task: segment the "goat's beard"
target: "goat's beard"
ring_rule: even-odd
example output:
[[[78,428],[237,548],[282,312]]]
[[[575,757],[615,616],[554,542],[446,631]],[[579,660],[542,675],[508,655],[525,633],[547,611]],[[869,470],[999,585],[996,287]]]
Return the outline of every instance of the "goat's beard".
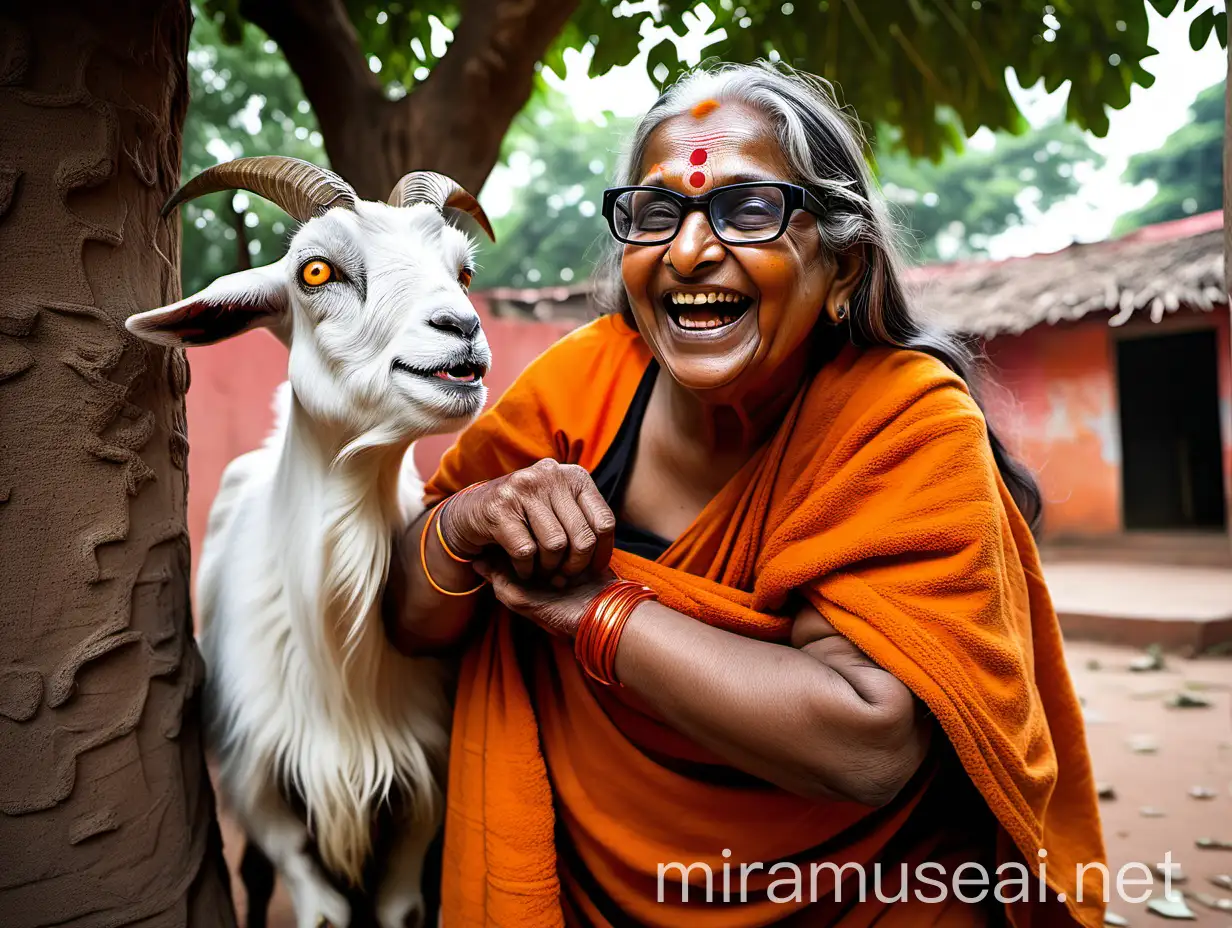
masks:
[[[322,862],[331,871],[357,884],[372,849],[372,830],[375,811],[395,793],[427,814],[436,797],[423,791],[432,781],[432,764],[419,739],[405,736],[405,688],[396,684],[409,673],[404,659],[388,644],[380,619],[380,599],[388,571],[392,534],[397,523],[396,468],[362,466],[338,484],[344,488],[337,499],[326,501],[325,530],[322,540],[322,594],[316,618],[324,635],[315,675],[320,704],[334,719],[328,727],[337,743],[312,745],[313,754],[320,752],[321,764],[300,757],[300,790]]]

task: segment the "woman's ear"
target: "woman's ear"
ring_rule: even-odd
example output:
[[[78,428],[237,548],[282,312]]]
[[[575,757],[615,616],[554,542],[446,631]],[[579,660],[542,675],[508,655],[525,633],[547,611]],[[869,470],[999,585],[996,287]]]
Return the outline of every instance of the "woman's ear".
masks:
[[[837,264],[825,304],[825,311],[832,322],[837,324],[846,320],[849,314],[848,304],[865,270],[865,250],[863,245],[846,251],[838,257]]]
[[[198,293],[172,304],[130,316],[125,324],[128,331],[149,342],[180,347],[212,344],[258,327],[270,327],[285,342],[281,331],[289,306],[281,261],[270,265],[234,273],[220,278]]]

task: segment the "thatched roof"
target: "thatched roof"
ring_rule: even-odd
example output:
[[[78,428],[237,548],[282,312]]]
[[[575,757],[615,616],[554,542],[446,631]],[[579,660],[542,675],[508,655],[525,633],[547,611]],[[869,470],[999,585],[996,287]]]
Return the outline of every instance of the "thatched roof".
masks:
[[[1076,244],[1057,252],[1013,259],[925,266],[908,271],[908,281],[920,307],[929,317],[949,329],[986,337],[1002,334],[1017,334],[1042,323],[1075,320],[1095,311],[1109,313],[1108,325],[1121,325],[1136,313],[1149,313],[1154,322],[1179,309],[1207,310],[1227,304],[1223,274],[1224,260],[1222,212],[1217,211],[1144,228],[1123,238],[1091,244]]]

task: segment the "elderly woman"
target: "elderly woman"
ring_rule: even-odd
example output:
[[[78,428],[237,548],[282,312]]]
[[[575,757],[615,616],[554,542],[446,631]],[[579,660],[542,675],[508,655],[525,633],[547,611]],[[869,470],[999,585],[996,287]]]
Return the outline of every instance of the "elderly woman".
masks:
[[[724,65],[695,72],[669,90],[646,115],[632,143],[622,185],[606,191],[603,210],[615,240],[613,310],[545,352],[455,443],[426,489],[432,507],[403,538],[405,584],[392,637],[408,654],[461,650],[444,847],[443,912],[445,926],[652,926],[1101,924],[1103,847],[1084,736],[1030,527],[1040,505],[1035,487],[995,440],[965,380],[969,359],[956,344],[913,320],[855,130],[820,83],[778,67]]]

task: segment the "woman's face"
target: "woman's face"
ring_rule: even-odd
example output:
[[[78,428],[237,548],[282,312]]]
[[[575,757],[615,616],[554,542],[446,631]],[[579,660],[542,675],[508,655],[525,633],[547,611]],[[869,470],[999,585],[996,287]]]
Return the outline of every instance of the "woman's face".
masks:
[[[766,244],[726,246],[714,234],[702,209],[687,214],[675,239],[662,245],[625,245],[622,260],[623,279],[639,329],[660,362],[681,385],[716,403],[734,403],[770,381],[781,368],[796,374],[790,361],[799,359],[821,314],[847,299],[849,280],[835,286],[837,272],[853,279],[849,261],[825,261],[814,215],[797,210],[783,236]],[[650,137],[638,185],[666,187],[686,195],[699,195],[721,185],[758,180],[791,180],[770,122],[758,111],[744,104],[708,102],[661,124]]]

